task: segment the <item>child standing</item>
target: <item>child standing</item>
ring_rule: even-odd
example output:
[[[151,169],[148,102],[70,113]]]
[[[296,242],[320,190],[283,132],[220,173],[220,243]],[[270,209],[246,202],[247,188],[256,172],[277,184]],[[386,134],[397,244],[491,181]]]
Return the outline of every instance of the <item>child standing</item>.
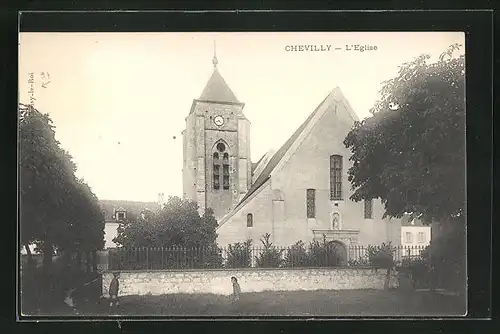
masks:
[[[110,307],[114,306],[112,305],[118,306],[119,304],[118,300],[119,286],[119,280],[120,274],[116,272],[112,274],[114,275],[114,276],[110,283],[109,289],[110,301]]]
[[[241,289],[236,277],[232,276],[234,277],[231,277],[231,281],[233,285],[233,302],[235,302],[239,300],[240,299]]]

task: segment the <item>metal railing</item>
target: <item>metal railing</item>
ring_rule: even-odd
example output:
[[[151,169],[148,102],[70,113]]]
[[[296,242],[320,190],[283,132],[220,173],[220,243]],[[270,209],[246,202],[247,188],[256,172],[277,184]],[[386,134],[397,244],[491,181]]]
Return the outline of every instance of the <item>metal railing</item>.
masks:
[[[419,260],[426,246],[365,246],[355,245],[344,248],[336,246],[280,247],[265,248],[259,247],[246,247],[236,248],[232,247],[216,248],[152,247],[126,248],[122,247],[108,250],[108,270],[150,270],[173,269],[207,269],[230,268],[288,268],[321,267],[385,267],[390,263],[394,265],[400,264],[407,260]]]

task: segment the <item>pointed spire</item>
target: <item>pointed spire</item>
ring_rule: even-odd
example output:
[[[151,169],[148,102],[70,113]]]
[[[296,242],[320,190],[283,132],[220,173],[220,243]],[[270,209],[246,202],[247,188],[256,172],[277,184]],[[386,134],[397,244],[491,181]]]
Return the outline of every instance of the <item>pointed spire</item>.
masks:
[[[214,55],[213,60],[214,70],[208,82],[199,99],[204,100],[218,102],[225,102],[240,103],[221,75],[217,67],[218,61],[216,53],[216,43],[214,40]]]
[[[212,61],[214,66],[214,68],[216,68],[218,63],[218,60],[216,54],[216,43],[214,39],[214,56]]]

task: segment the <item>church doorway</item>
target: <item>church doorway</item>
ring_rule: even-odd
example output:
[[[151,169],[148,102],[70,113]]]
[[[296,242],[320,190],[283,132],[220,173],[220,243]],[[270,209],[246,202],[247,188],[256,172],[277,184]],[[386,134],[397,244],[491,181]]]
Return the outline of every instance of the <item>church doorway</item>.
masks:
[[[347,266],[348,262],[347,255],[347,249],[345,245],[341,242],[339,241],[332,241],[328,242],[328,247],[331,252],[335,254],[335,261],[337,266]]]

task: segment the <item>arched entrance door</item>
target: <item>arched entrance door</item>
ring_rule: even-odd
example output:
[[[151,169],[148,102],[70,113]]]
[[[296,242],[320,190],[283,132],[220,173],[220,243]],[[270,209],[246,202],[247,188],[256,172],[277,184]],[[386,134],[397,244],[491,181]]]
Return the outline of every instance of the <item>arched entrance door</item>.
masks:
[[[338,241],[329,241],[328,246],[329,250],[334,254],[335,262],[336,266],[347,266],[347,251],[346,247],[342,242]]]

